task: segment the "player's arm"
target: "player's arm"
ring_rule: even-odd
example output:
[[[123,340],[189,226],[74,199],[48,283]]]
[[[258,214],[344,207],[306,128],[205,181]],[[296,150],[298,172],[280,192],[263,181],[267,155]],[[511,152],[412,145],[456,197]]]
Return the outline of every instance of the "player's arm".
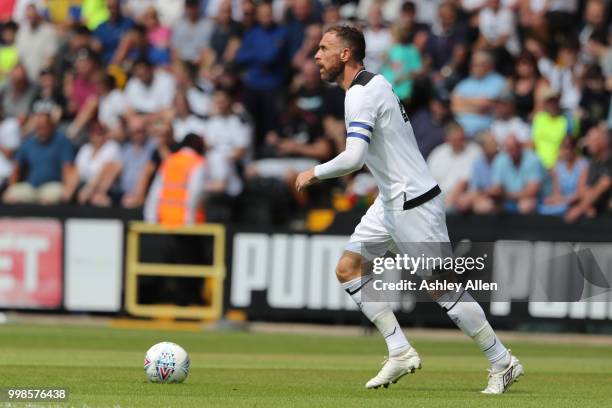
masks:
[[[339,177],[353,172],[363,167],[369,144],[371,140],[377,114],[377,110],[373,99],[364,87],[356,87],[347,91],[345,103],[345,114],[348,122],[346,146],[345,150],[332,160],[299,174],[296,180],[296,189],[300,191],[320,180]]]
[[[325,163],[319,165],[299,174],[296,181],[296,189],[300,191],[315,183],[320,180],[340,177],[358,170],[362,168],[364,164],[368,146],[368,142],[360,138],[348,136],[346,143],[346,149],[333,159]]]

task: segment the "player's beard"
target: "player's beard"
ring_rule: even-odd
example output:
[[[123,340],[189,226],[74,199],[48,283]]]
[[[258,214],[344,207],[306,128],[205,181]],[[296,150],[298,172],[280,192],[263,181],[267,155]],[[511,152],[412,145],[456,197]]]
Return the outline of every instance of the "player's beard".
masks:
[[[323,67],[322,73],[321,74],[321,78],[325,81],[333,83],[337,82],[344,69],[344,65],[340,59],[339,59],[328,68]]]

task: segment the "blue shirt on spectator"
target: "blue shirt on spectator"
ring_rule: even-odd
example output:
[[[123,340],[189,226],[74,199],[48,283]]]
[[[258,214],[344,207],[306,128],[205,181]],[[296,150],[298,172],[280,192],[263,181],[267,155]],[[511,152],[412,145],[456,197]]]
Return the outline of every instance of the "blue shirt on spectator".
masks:
[[[492,166],[492,181],[493,185],[500,185],[506,192],[515,193],[522,191],[530,182],[542,182],[544,179],[544,170],[542,165],[536,154],[530,150],[523,150],[521,161],[517,168],[509,155],[505,152],[500,153],[494,160]]]
[[[246,66],[245,82],[248,87],[259,90],[270,90],[279,88],[283,85],[288,64],[287,57],[287,32],[285,28],[281,26],[275,25],[268,27],[263,27],[258,25],[249,30],[244,36],[239,50],[235,59],[236,64]]]
[[[102,54],[102,59],[104,64],[108,64],[111,60],[122,38],[128,30],[129,30],[135,25],[134,21],[129,18],[121,17],[116,23],[109,20],[99,25],[93,32],[94,37],[100,41],[103,47]]]
[[[120,179],[120,188],[123,193],[128,193],[133,191],[146,164],[150,159],[156,147],[156,143],[152,139],[148,139],[143,146],[136,146],[134,143],[130,142],[125,145],[122,150],[122,171]]]
[[[494,72],[492,72],[482,78],[469,77],[461,81],[457,86],[454,91],[457,96],[465,98],[482,98],[495,99],[503,92],[506,82],[504,77]],[[492,124],[494,119],[493,115],[470,113],[458,113],[456,116],[458,121],[469,136],[473,136],[479,132],[488,129]]]
[[[492,162],[489,162],[486,156],[483,153],[474,163],[472,170],[472,173],[470,177],[469,186],[469,191],[483,191],[489,188],[493,185],[492,172]]]
[[[15,160],[19,164],[20,168],[28,172],[25,181],[34,187],[39,187],[44,184],[50,182],[61,182],[63,166],[72,162],[74,158],[74,150],[69,140],[62,133],[55,133],[47,143],[41,143],[35,135],[26,138],[22,145],[17,152]]]

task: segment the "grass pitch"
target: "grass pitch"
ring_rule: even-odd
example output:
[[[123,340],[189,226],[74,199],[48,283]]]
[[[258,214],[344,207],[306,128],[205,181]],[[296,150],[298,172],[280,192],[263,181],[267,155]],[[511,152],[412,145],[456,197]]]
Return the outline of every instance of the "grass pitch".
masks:
[[[527,374],[503,396],[479,395],[486,382],[487,361],[469,340],[417,340],[412,342],[423,358],[423,369],[387,389],[365,390],[362,384],[376,373],[385,351],[384,342],[377,336],[334,336],[257,334],[244,332],[172,332],[64,326],[27,326],[11,324],[0,326],[1,387],[67,387],[71,390],[69,403],[7,404],[3,406],[56,407],[302,407],[401,407],[405,408],[424,407],[598,407],[612,407],[612,346],[582,346],[557,344],[515,343],[508,344],[523,363]],[[186,348],[192,359],[192,368],[186,383],[174,385],[151,384],[146,382],[142,367],[144,353],[152,344],[164,340],[176,342]]]

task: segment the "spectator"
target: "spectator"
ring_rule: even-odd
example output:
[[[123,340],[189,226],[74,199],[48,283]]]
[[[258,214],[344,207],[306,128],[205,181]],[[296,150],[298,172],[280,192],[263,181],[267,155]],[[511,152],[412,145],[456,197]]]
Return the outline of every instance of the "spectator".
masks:
[[[57,51],[59,43],[55,27],[49,23],[45,22],[34,5],[29,5],[26,10],[27,21],[20,25],[16,37],[16,46],[18,50],[20,61],[25,67],[30,79],[34,80],[38,78],[41,70],[51,65],[53,57]]]
[[[37,91],[35,84],[28,79],[27,73],[23,65],[19,64],[13,68],[9,79],[0,90],[0,109],[5,118],[17,118],[20,125],[24,124],[30,112],[33,101],[36,97]]]
[[[509,90],[505,90],[499,97],[495,104],[495,119],[491,126],[491,130],[497,141],[498,145],[504,145],[504,141],[509,135],[513,135],[524,145],[531,145],[531,130],[528,124],[515,114],[515,109],[514,96]]]
[[[141,21],[146,18],[147,12],[152,8],[160,17],[161,23],[166,26],[172,26],[183,16],[185,8],[184,6],[185,0],[123,0],[126,13],[132,18],[137,21]]]
[[[597,44],[608,44],[609,27],[606,21],[606,3],[602,0],[587,0],[584,16],[584,25],[579,34],[579,39],[581,47],[581,59],[583,63],[590,64],[598,61],[591,48]]]
[[[37,112],[43,111],[50,112],[54,124],[58,125],[63,118],[66,105],[66,101],[63,94],[58,86],[58,82],[54,73],[51,69],[44,69],[40,75],[38,92],[32,104],[32,111]],[[22,129],[22,134],[29,134],[34,130],[36,121],[35,118],[30,116],[28,120]]]
[[[291,62],[292,67],[296,70],[300,70],[303,65],[313,60],[314,56],[317,52],[322,35],[322,28],[320,24],[311,24],[306,29],[305,37],[301,47],[294,55]]]
[[[548,87],[547,81],[540,76],[536,63],[536,59],[529,52],[523,52],[518,58],[516,62],[516,71],[514,75],[509,78],[509,87],[514,96],[515,105],[518,116],[524,121],[530,121],[535,113],[541,110],[538,97],[544,89]]]
[[[3,24],[0,30],[1,34],[0,49],[0,86],[2,85],[9,75],[12,70],[17,64],[19,60],[19,56],[17,47],[15,43],[16,35],[18,27],[14,22],[10,21]]]
[[[495,101],[503,91],[505,84],[504,78],[500,75],[493,71],[493,61],[491,55],[482,51],[473,54],[470,69],[470,76],[460,82],[454,90],[451,99],[453,112],[469,137],[473,137],[477,133],[489,128],[493,121],[493,112]]]
[[[99,69],[97,57],[89,49],[85,48],[78,51],[75,63],[74,71],[67,74],[64,83],[64,90],[67,103],[66,112],[69,117],[74,119],[67,132],[67,136],[74,141],[79,133],[91,119],[95,117],[98,100],[98,92],[99,88],[98,83],[102,75]]]
[[[191,224],[204,221],[204,215],[201,201],[204,190],[206,171],[203,157],[204,147],[201,137],[191,134],[186,136],[180,149],[176,152],[171,154],[162,164],[159,172],[152,185],[145,204],[144,214],[146,222],[156,222],[171,226]]]
[[[379,73],[384,62],[386,50],[393,44],[393,37],[390,30],[384,25],[384,21],[382,15],[382,9],[380,4],[373,4],[369,12],[369,23],[365,28],[363,32],[367,46],[366,49],[366,57],[364,61],[364,65],[370,72]]]
[[[122,202],[123,196],[135,193],[141,173],[155,149],[155,144],[152,140],[148,138],[145,118],[138,116],[134,116],[128,120],[128,132],[129,142],[123,146],[120,161],[107,164],[104,168],[97,188],[85,201],[96,206],[107,207],[113,204],[117,205]]]
[[[97,108],[97,119],[108,131],[109,138],[121,140],[123,137],[123,119],[125,114],[126,106],[125,97],[122,90],[118,89],[115,77],[109,74],[103,76],[98,78],[98,92],[99,96]]]
[[[210,45],[217,61],[226,63],[234,60],[235,55],[240,45],[240,41],[243,34],[243,26],[232,19],[232,7],[231,0],[222,1],[217,13],[212,15],[215,17],[213,24],[213,29],[210,41]],[[253,3],[249,1],[244,1],[242,6],[248,8],[242,12],[245,17],[250,14],[254,15],[255,12]]]
[[[501,0],[488,0],[485,7],[480,10],[478,17],[478,24],[480,35],[475,46],[478,49],[484,49],[492,52],[495,57],[497,70],[506,74],[512,72],[512,56],[516,56],[520,51],[520,45],[516,31],[514,19],[514,14],[512,10],[503,6]]]
[[[76,64],[76,61],[79,56],[79,51],[85,49],[93,50],[98,44],[94,41],[91,33],[87,27],[83,26],[76,26],[68,32],[68,39],[62,43],[54,59],[53,69],[58,79],[58,85],[62,90],[64,87],[64,79],[67,73],[73,71]]]
[[[581,119],[581,127],[588,129],[606,119],[610,106],[611,94],[606,88],[605,80],[601,68],[597,65],[593,65],[588,67],[585,73],[583,82],[584,86],[581,97],[578,113]]]
[[[427,159],[433,149],[444,142],[445,139],[444,128],[452,118],[450,110],[450,102],[447,95],[442,91],[437,91],[427,106],[420,109],[412,115],[410,121],[413,128],[419,149],[424,158]]]
[[[557,160],[558,155],[561,144],[564,138],[568,136],[572,136],[572,121],[560,111],[559,101],[560,97],[558,92],[552,89],[548,89],[542,93],[542,99],[544,100],[543,111],[536,113],[533,120],[532,131],[532,137],[536,153],[546,169],[552,168]]]
[[[576,139],[567,137],[563,140],[559,154],[559,159],[555,166],[551,171],[552,191],[550,195],[544,199],[543,203],[539,206],[539,213],[547,215],[564,215],[569,205],[577,202],[583,194],[585,190],[588,173],[588,162],[585,158],[578,154],[576,147]]]
[[[432,27],[432,31],[429,36],[425,48],[425,62],[426,72],[433,71],[434,82],[439,83],[445,81],[447,87],[455,83],[464,65],[467,53],[467,29],[457,19],[457,11],[455,6],[448,1],[441,4],[438,11],[439,20],[440,24]]]
[[[359,0],[357,7],[357,17],[364,21],[368,20],[369,13],[373,6],[374,6],[378,3],[380,3],[382,15],[385,21],[394,21],[397,17],[400,12],[403,0],[389,0],[382,2],[375,0]]]
[[[129,193],[122,196],[121,205],[127,208],[135,208],[140,207],[144,204],[147,192],[152,181],[164,160],[172,154],[180,149],[181,145],[175,142],[172,125],[168,122],[160,122],[151,126],[150,132],[155,141],[155,147],[149,159],[140,171],[136,184]]]
[[[493,186],[492,173],[492,164],[498,152],[498,143],[492,132],[486,132],[480,135],[482,147],[482,153],[476,160],[471,170],[468,189],[463,194],[459,195],[456,201],[456,209],[463,213],[471,210],[477,214],[489,214],[495,212],[494,203],[489,197],[488,193]]]
[[[2,194],[8,183],[13,170],[13,164],[12,159],[20,144],[20,134],[19,125],[16,119],[12,119],[0,121],[0,194]]]
[[[186,94],[190,109],[198,116],[203,117],[208,116],[210,113],[212,103],[210,94],[206,92],[203,88],[195,84],[193,70],[189,64],[182,62],[178,62],[173,65],[173,73],[176,83],[177,91],[182,92]]]
[[[445,201],[445,205],[448,210],[455,210],[458,203],[459,198],[467,189],[470,173],[475,162],[481,153],[480,147],[476,144],[466,139],[465,133],[462,127],[456,122],[451,122],[445,127],[446,141],[434,149],[429,156],[427,162],[432,175],[439,185],[441,189]]]
[[[202,61],[203,52],[209,46],[213,30],[213,24],[211,20],[200,16],[199,8],[200,4],[199,0],[185,0],[185,15],[181,20],[177,22],[172,31],[172,42],[171,40],[173,54],[180,60],[199,65]]]
[[[393,29],[394,42],[388,50],[386,54],[385,62],[381,69],[381,74],[391,83],[396,94],[407,106],[412,95],[414,78],[421,73],[422,63],[419,52],[414,45],[409,42],[409,34],[404,27],[396,26]]]
[[[304,40],[307,27],[312,24],[321,22],[320,16],[317,17],[312,3],[315,0],[294,0],[289,3],[289,17],[286,25],[287,37],[287,50],[289,58],[292,58],[298,51],[301,47]]]
[[[581,76],[583,67],[578,60],[579,44],[575,41],[569,41],[562,44],[555,61],[549,58],[542,45],[534,41],[530,41],[527,45],[532,53],[538,58],[538,66],[539,70],[543,76],[549,83],[551,88],[560,93],[561,108],[571,111],[575,110],[578,106],[580,98],[579,80]]]
[[[15,157],[15,166],[11,176],[10,185],[4,195],[4,201],[8,203],[29,203],[52,204],[59,202],[64,194],[64,185],[73,167],[74,152],[71,145],[67,138],[56,130],[50,114],[46,112],[36,113],[36,129],[33,135],[24,140]]]
[[[603,124],[590,129],[585,139],[587,150],[591,158],[586,182],[586,186],[575,202],[570,204],[571,206],[565,215],[566,222],[573,222],[579,218],[584,217],[593,217],[608,210],[610,198],[610,192],[612,185],[612,158],[610,154],[610,131]]]
[[[502,209],[510,213],[529,214],[534,212],[537,206],[541,187],[544,181],[544,170],[536,154],[530,150],[523,148],[519,140],[515,136],[510,136],[505,139],[504,151],[497,155],[493,162],[492,169],[492,187],[488,190],[487,195],[490,201],[485,200],[481,205],[486,209],[493,209],[497,211]]]
[[[225,89],[217,89],[214,95],[214,102],[213,115],[205,122],[204,135],[206,148],[209,153],[223,152],[234,163],[240,162],[249,156],[252,143],[252,125],[246,120],[245,116],[235,112],[233,106],[233,101],[231,96]]]
[[[146,37],[148,45],[148,52],[147,57],[155,66],[165,66],[170,64],[171,58],[170,46],[172,33],[168,27],[162,25],[159,19],[156,9],[153,7],[149,7],[144,14],[142,18],[143,23],[146,30]]]
[[[95,191],[100,183],[104,168],[107,164],[120,161],[121,152],[119,144],[115,141],[109,138],[109,132],[104,126],[97,122],[93,122],[88,129],[89,141],[79,149],[75,161],[75,168],[66,181],[63,199],[70,202],[78,191],[78,196],[77,201],[81,204],[85,204],[93,191]]]
[[[101,24],[94,30],[93,35],[99,43],[100,48],[102,51],[102,60],[105,65],[111,61],[120,43],[122,38],[135,24],[133,20],[124,16],[121,4],[121,0],[107,0],[107,6],[110,14],[109,19]]]
[[[256,137],[258,141],[263,140],[263,136],[267,133],[278,129],[278,120],[281,110],[283,85],[286,78],[287,52],[287,32],[284,27],[276,25],[272,19],[272,8],[270,2],[262,2],[257,7],[257,25],[249,30],[245,35],[235,60],[236,64],[246,68],[244,83],[244,101],[247,109],[254,119],[256,128]]]
[[[205,134],[205,122],[201,119],[193,114],[190,107],[186,93],[178,92],[175,96],[173,106],[174,106],[172,114],[173,118],[172,124],[174,137],[175,141],[179,143],[182,142],[186,135],[193,133],[203,138]]]
[[[141,59],[136,62],[133,69],[133,76],[127,83],[124,93],[128,110],[128,114],[140,114],[152,116],[156,115],[162,110],[171,106],[174,96],[176,88],[175,80],[172,75],[161,69],[154,69],[151,63],[145,59]]]

